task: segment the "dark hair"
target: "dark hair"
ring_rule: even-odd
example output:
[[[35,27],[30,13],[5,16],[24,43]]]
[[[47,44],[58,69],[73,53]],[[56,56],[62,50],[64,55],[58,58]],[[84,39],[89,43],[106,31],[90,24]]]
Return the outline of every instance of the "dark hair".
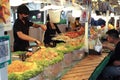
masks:
[[[46,19],[48,21],[50,21],[50,18],[48,13]]]
[[[27,14],[28,16],[29,12],[29,11],[28,7],[24,4],[22,4],[18,6],[17,11],[18,15],[19,13],[22,14]]]
[[[76,16],[75,20],[79,20],[81,18],[77,17]]]
[[[108,34],[110,37],[115,38],[119,38],[119,34],[117,30],[113,29],[109,30],[105,33]]]

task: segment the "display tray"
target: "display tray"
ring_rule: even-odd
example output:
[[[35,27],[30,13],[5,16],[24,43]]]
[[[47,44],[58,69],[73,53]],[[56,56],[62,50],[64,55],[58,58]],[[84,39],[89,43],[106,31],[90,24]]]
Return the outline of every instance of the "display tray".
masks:
[[[65,38],[63,35],[64,40],[63,41],[61,40],[56,41],[61,44],[56,45],[56,47],[54,47],[50,48],[52,47],[39,46],[41,47],[39,51],[37,46],[33,47],[35,46],[29,48],[29,50],[34,53],[28,58],[24,60],[22,60],[21,65],[23,65],[27,62],[33,63],[37,65],[34,66],[30,64],[26,64],[31,67],[33,66],[34,68],[33,67],[29,73],[28,71],[28,73],[24,70],[22,74],[16,74],[16,76],[13,74],[16,72],[10,73],[9,74],[9,80],[13,80],[14,77],[15,79],[16,80],[20,80],[17,78],[20,78],[22,80],[35,79],[36,80],[40,79],[40,80],[44,79],[42,80],[59,80],[55,78],[59,77],[64,74],[65,70],[62,69],[71,68],[76,62],[77,61],[78,61],[83,58],[82,57],[81,53],[75,53],[74,51],[74,55],[72,52],[75,50],[81,49],[83,46],[84,48],[83,41],[81,40],[85,39],[81,36],[77,38],[76,38],[73,39],[73,37],[71,41],[70,38],[65,36]],[[21,55],[22,57],[26,56],[26,52],[28,52],[27,50],[25,53],[23,52],[16,53],[14,54]],[[74,59],[73,61],[73,55],[77,60],[75,61]],[[14,67],[18,69],[17,66],[14,65]],[[18,57],[18,59],[23,59],[19,57]],[[20,67],[20,69],[18,71],[22,69]],[[43,72],[42,73],[42,74],[39,73]],[[64,41],[65,39],[65,43]],[[41,75],[38,75],[39,74]]]
[[[64,56],[63,60],[60,61],[55,63],[56,64],[52,64],[48,66],[44,67],[43,71],[37,75],[33,77],[32,77],[28,80],[39,80],[37,79],[44,80],[58,80],[58,78],[59,78],[65,74],[67,72],[65,71],[73,67],[76,63],[77,62],[81,59],[80,58],[82,59],[82,58],[80,55],[79,58],[78,56],[79,60],[73,61],[73,55],[75,55],[71,52],[64,54]],[[23,51],[16,53],[13,54],[18,55],[23,54],[26,52],[21,52]],[[19,59],[20,59],[18,56],[16,57]],[[78,51],[80,50],[77,50],[74,52]],[[81,52],[80,54],[82,54]],[[77,57],[77,55],[75,56]],[[17,78],[15,79],[17,80]]]

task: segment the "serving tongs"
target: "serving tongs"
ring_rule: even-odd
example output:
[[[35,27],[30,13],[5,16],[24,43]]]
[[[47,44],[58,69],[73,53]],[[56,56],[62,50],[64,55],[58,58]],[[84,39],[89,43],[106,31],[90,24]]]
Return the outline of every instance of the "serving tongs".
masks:
[[[19,55],[19,59],[23,61],[27,60],[25,59],[31,56],[26,54],[28,53],[31,54],[33,54],[42,48],[40,46],[34,45],[35,46],[31,46],[27,48],[27,52],[23,52],[25,53]]]
[[[41,49],[41,47],[37,45],[33,45],[32,47],[31,45],[28,49],[28,51],[32,52],[33,53],[34,53]]]

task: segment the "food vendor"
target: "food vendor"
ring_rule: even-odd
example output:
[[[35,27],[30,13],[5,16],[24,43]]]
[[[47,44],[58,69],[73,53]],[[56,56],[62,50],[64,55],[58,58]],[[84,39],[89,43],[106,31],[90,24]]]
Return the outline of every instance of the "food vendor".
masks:
[[[29,46],[29,42],[34,42],[39,45],[41,45],[41,42],[38,40],[30,36],[29,35],[29,29],[31,26],[36,28],[40,28],[38,27],[43,28],[41,29],[45,31],[46,30],[46,26],[43,24],[36,24],[32,22],[31,23],[28,19],[29,14],[29,10],[27,6],[24,4],[22,4],[18,6],[17,9],[17,19],[16,19],[14,24],[13,27],[14,42],[14,51],[26,51]]]
[[[50,20],[49,13],[47,16],[47,24],[46,22],[47,30],[45,32],[44,39],[44,43],[46,47],[54,47],[56,43],[57,39],[56,41],[51,39],[54,37],[55,37],[56,33],[60,34],[61,32],[58,27],[56,23],[51,22]]]
[[[79,21],[79,19],[81,18],[77,17],[75,18],[75,22],[71,24],[71,30],[74,31],[79,30],[81,27],[81,25]]]

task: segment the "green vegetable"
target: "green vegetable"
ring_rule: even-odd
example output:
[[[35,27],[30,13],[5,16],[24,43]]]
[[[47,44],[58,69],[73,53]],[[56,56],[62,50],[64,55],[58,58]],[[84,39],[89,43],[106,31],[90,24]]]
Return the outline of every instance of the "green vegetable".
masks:
[[[21,74],[18,74],[12,73],[8,75],[8,80],[24,80]]]
[[[15,51],[17,52],[12,52],[12,55],[16,55],[25,54],[27,52],[25,51]]]

